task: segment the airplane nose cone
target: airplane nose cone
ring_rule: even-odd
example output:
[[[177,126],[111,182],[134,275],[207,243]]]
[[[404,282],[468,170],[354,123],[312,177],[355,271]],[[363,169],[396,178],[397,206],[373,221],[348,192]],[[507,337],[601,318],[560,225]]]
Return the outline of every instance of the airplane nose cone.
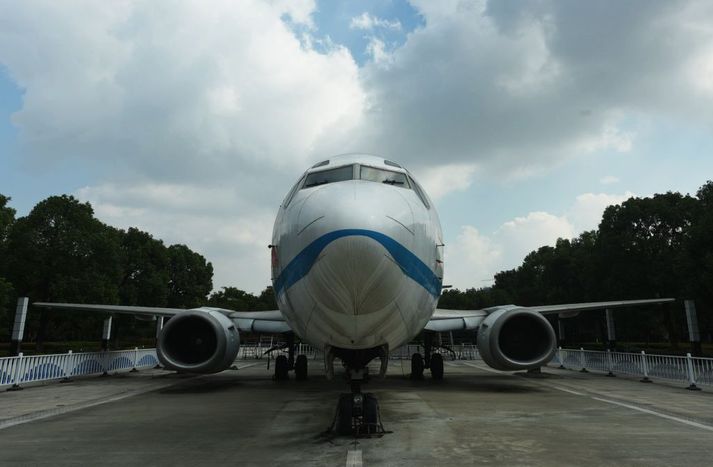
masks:
[[[321,307],[332,312],[349,315],[365,315],[378,312],[391,305],[400,292],[403,273],[385,245],[395,243],[409,249],[413,242],[413,216],[407,201],[397,188],[392,188],[373,190],[372,183],[356,181],[328,186],[316,191],[305,203],[300,213],[299,222],[303,230],[301,234],[307,236],[310,242],[320,242],[324,245],[306,277],[306,285],[312,296],[319,299]]]

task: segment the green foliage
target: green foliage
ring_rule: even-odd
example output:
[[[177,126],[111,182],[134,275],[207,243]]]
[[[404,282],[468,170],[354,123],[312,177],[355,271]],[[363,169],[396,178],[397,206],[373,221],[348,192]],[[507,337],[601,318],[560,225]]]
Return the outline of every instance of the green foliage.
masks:
[[[169,252],[161,240],[154,239],[149,233],[143,232],[135,228],[129,228],[127,232],[122,232],[121,239],[122,278],[119,292],[121,305],[162,306],[166,306],[169,292],[170,270]]]
[[[213,267],[203,256],[191,250],[186,245],[173,245],[168,248],[169,264],[169,277],[168,306],[173,307],[193,308],[202,305],[205,301],[212,288]]]
[[[183,245],[166,246],[147,233],[134,228],[124,231],[107,226],[96,219],[91,206],[70,196],[53,196],[37,204],[27,216],[14,220],[15,211],[6,205],[10,198],[0,195],[0,311],[0,338],[4,339],[12,321],[13,301],[17,295],[30,297],[34,301],[43,301],[161,306],[193,307],[203,305],[212,287],[212,266],[201,256]],[[40,348],[45,339],[81,339],[94,335],[99,337],[102,317],[92,313],[63,313],[60,318],[52,311],[30,311],[26,328],[26,340],[36,340]],[[153,336],[153,328],[130,317],[117,316],[114,321],[114,335]]]
[[[234,287],[223,287],[222,290],[212,293],[208,301],[210,306],[238,311],[258,311],[273,310],[277,309],[274,294],[272,287],[268,287],[258,296],[249,293]]]
[[[12,198],[0,194],[0,340],[9,339],[12,324],[11,313],[12,307],[11,303],[15,296],[13,286],[6,278],[7,263],[6,242],[7,233],[14,222],[16,211],[7,205]]]
[[[709,339],[713,333],[713,182],[708,181],[694,197],[671,192],[646,198],[631,198],[620,205],[607,207],[597,231],[585,232],[575,239],[559,239],[554,247],[544,246],[530,253],[518,268],[497,273],[492,288],[445,291],[438,305],[444,308],[475,308],[512,303],[526,306],[531,305],[659,297],[696,298],[701,334]],[[619,334],[631,339],[647,340],[666,339],[674,344],[686,334],[681,302],[666,307],[636,308],[618,313],[616,320]],[[602,338],[606,334],[602,314],[581,314],[576,320],[589,338]]]

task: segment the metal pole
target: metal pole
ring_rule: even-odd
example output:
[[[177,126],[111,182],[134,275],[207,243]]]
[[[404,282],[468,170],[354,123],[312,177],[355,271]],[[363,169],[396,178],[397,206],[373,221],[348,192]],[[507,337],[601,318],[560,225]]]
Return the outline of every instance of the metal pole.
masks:
[[[695,356],[701,356],[702,352],[700,335],[695,304],[694,300],[685,300],[684,303],[686,314],[688,327],[689,339],[691,346],[691,353]]]
[[[691,354],[687,352],[687,366],[689,382],[688,390],[698,391],[702,390],[696,386],[695,381],[695,375],[693,365],[693,360]]]
[[[639,381],[646,383],[650,383],[653,382],[649,379],[648,374],[648,368],[646,356],[645,351],[641,351],[643,378]]]
[[[24,389],[20,385],[21,380],[23,376],[23,354],[21,351],[17,356],[17,360],[15,361],[15,365],[13,373],[13,379],[12,377],[13,385],[7,391],[16,391]]]
[[[18,297],[12,336],[11,338],[10,353],[11,356],[19,356],[21,349],[21,345],[24,334],[24,330],[28,305],[29,301],[28,297]]]
[[[103,329],[101,347],[102,351],[107,351],[108,349],[109,341],[111,333],[112,321],[112,316],[108,316],[110,317],[105,318],[103,325]]]
[[[559,368],[561,369],[565,369],[564,362],[562,356],[562,347],[558,347],[557,353],[560,364]]]
[[[607,358],[608,368],[608,372],[606,376],[611,377],[617,376],[613,373],[612,368],[613,368],[612,363],[611,350],[607,348]]]
[[[582,348],[580,348],[580,359],[582,368],[581,368],[580,372],[584,373],[588,373],[588,371],[586,368],[586,363],[584,349]]]
[[[608,350],[615,351],[616,344],[615,325],[614,321],[613,310],[609,309],[605,309],[606,318],[607,330]]]
[[[160,332],[161,332],[164,325],[164,317],[159,315],[156,319],[156,339],[158,339]]]

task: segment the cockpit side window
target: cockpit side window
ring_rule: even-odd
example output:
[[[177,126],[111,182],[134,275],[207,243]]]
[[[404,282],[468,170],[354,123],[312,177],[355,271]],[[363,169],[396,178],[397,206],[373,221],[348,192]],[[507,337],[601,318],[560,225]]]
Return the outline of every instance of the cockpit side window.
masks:
[[[409,177],[409,181],[410,180],[414,190],[425,206],[425,207],[430,209],[430,205],[429,204],[428,199],[422,189],[414,180]]]
[[[305,177],[303,175],[293,187],[288,194],[282,204],[283,208],[287,208],[295,194],[298,190],[302,183]]]
[[[303,188],[308,188],[320,185],[337,182],[351,180],[353,179],[353,168],[352,164],[347,166],[339,167],[338,168],[311,173],[307,175],[304,183]]]
[[[360,166],[360,179],[402,187],[406,188],[410,188],[409,181],[404,173],[387,170],[366,166]]]

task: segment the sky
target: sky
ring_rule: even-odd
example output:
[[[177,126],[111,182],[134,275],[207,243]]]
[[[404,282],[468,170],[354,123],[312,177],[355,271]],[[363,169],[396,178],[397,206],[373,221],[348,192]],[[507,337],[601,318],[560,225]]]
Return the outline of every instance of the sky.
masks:
[[[424,184],[440,213],[446,247],[444,283],[461,288],[490,286],[496,272],[518,266],[529,251],[597,227],[605,206],[636,196],[672,191],[692,194],[713,176],[713,2],[644,0],[581,2],[539,0],[516,2],[469,0],[318,1],[314,0],[172,1],[0,1],[0,193],[13,197],[11,204],[22,216],[46,196],[68,193],[91,203],[99,219],[118,228],[138,227],[169,243],[185,243],[215,265],[214,287],[233,286],[256,293],[270,284],[269,251],[273,219],[284,196],[308,165],[344,152],[370,152],[402,163]]]

